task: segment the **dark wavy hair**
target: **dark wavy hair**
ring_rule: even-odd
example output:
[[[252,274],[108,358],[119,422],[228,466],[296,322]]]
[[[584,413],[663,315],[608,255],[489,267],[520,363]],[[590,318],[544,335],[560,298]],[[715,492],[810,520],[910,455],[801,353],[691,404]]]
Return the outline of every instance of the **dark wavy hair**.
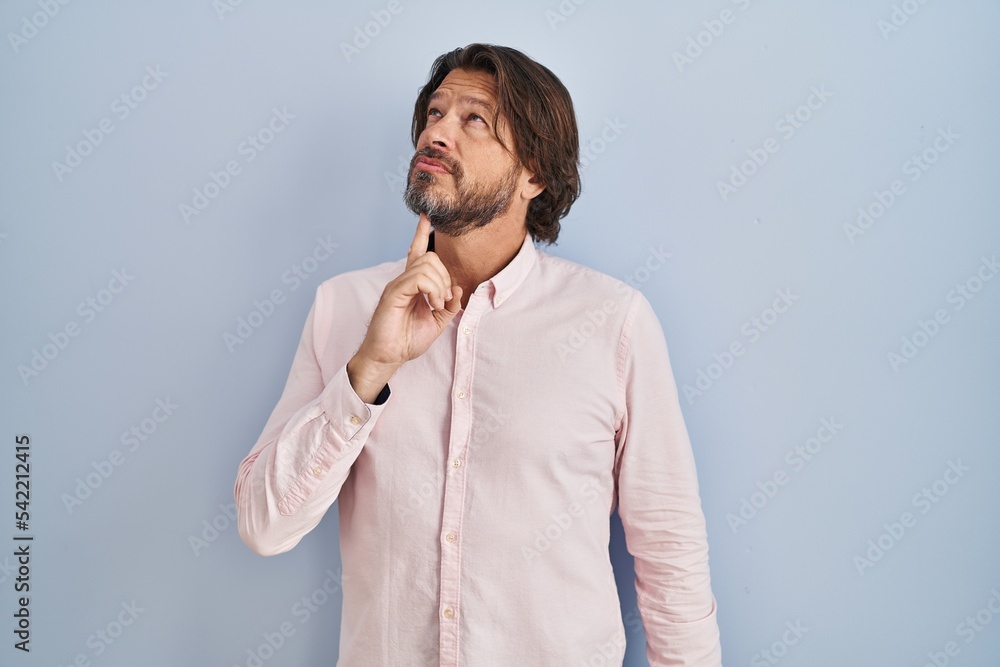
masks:
[[[582,190],[579,169],[579,137],[572,100],[566,88],[550,70],[516,49],[496,45],[475,43],[439,56],[433,63],[428,81],[419,92],[415,105],[411,131],[414,149],[426,125],[429,98],[452,69],[486,72],[494,77],[497,89],[498,107],[493,121],[494,133],[501,145],[538,178],[545,189],[530,201],[526,218],[526,227],[534,240],[550,244],[555,243],[560,230],[560,219],[566,216]],[[514,145],[513,150],[504,143],[500,135],[500,122],[506,122],[511,127]]]

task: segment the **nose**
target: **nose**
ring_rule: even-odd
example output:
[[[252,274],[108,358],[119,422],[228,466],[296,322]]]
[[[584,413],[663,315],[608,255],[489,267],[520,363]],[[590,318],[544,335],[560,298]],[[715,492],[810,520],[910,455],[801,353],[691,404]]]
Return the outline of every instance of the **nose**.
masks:
[[[450,149],[454,147],[454,139],[458,124],[462,121],[454,112],[449,112],[432,123],[429,122],[424,131],[424,145],[428,145],[443,149]]]

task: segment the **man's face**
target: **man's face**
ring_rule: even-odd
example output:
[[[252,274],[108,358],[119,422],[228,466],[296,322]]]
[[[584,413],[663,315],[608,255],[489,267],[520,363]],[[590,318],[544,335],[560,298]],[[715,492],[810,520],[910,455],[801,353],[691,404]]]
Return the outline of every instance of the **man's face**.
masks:
[[[509,210],[522,182],[530,176],[501,145],[494,135],[492,120],[496,104],[496,89],[494,78],[486,73],[456,69],[449,72],[429,100],[426,126],[419,138],[416,152],[411,162],[404,199],[409,209],[415,213],[426,212],[434,229],[444,234],[458,236],[485,225]],[[501,133],[507,146],[513,146],[508,127]]]

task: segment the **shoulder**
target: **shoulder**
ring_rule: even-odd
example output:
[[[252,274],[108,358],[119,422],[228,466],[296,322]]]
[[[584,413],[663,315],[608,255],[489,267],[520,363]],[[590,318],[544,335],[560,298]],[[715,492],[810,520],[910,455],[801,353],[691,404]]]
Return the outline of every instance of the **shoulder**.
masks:
[[[662,324],[652,304],[641,290],[620,279],[586,265],[538,250],[539,273],[541,280],[566,299],[577,304],[587,304],[586,308],[600,310],[613,321],[617,321],[619,342],[627,348],[634,337],[641,332],[653,331],[656,336],[663,336]],[[601,313],[596,313],[597,317],[601,318]]]
[[[317,343],[317,349],[324,349],[331,337],[353,339],[363,335],[387,283],[400,274],[405,266],[405,260],[380,263],[370,267],[346,271],[326,279],[316,287],[313,308],[313,336]]]
[[[405,259],[339,273],[326,279],[316,287],[314,306],[317,325],[325,331],[317,333],[324,334],[326,329],[341,326],[347,327],[351,323],[359,321],[366,326],[384,290],[386,284],[401,273],[405,266]]]
[[[405,259],[385,262],[373,266],[347,271],[333,276],[323,281],[317,288],[318,296],[333,298],[342,298],[352,295],[363,297],[369,296],[374,292],[377,298],[381,294],[386,284],[401,273],[405,266]]]
[[[626,312],[635,308],[638,301],[645,301],[645,298],[639,290],[620,279],[586,265],[561,257],[556,256],[539,249],[537,255],[540,278],[544,281],[562,286],[570,296],[579,295],[589,301],[602,301],[611,300],[619,308]]]

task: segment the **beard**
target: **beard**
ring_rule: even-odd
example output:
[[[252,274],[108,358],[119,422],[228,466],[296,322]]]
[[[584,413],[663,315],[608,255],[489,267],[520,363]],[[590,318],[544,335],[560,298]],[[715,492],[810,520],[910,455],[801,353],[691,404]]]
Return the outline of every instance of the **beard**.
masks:
[[[486,225],[509,210],[516,190],[520,167],[516,163],[496,184],[468,183],[462,168],[436,149],[428,148],[417,152],[411,160],[408,183],[404,195],[406,206],[415,214],[426,213],[434,230],[450,236],[459,236]],[[424,171],[414,171],[415,161],[422,156],[441,161],[452,173],[446,174]],[[454,180],[456,193],[454,197],[449,197],[443,193],[434,193],[432,188],[450,177]]]

